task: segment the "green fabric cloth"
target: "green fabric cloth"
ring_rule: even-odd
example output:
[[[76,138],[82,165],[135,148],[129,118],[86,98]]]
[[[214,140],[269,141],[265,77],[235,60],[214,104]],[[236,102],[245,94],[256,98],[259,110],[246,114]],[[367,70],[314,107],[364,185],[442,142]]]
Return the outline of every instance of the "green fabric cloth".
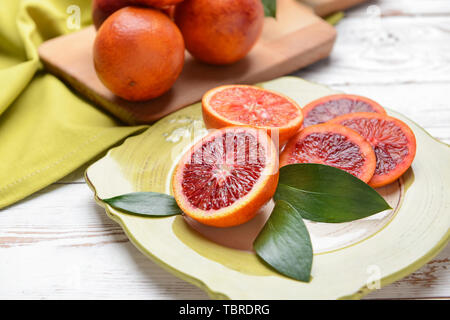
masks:
[[[126,137],[143,129],[145,126],[124,126],[77,95],[60,80],[45,72],[38,58],[37,49],[40,43],[50,38],[77,30],[68,30],[67,20],[72,14],[68,8],[76,4],[81,10],[81,28],[91,23],[91,0],[0,0],[0,7],[0,208],[7,206],[58,180]]]

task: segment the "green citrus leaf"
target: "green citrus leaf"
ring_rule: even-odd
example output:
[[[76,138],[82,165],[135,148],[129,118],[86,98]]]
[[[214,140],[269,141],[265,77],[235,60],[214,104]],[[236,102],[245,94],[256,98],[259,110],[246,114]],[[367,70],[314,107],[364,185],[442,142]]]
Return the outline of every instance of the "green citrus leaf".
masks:
[[[173,196],[154,192],[134,192],[102,200],[115,209],[121,210],[131,214],[160,217],[163,216],[169,216],[183,213],[178,206]]]
[[[265,16],[274,17],[275,19],[276,15],[276,0],[261,0],[263,5],[264,9]]]
[[[318,164],[292,164],[281,168],[279,182],[274,198],[276,200],[283,200],[289,203],[306,219],[319,222],[338,223],[351,221],[363,218],[385,210],[390,209],[390,207],[384,199],[372,188],[361,180],[342,170],[330,166]]]
[[[309,234],[301,215],[295,208],[288,203],[282,200],[277,200],[270,217],[254,242],[254,248],[258,256],[277,271],[282,274],[288,277],[305,282],[309,282],[313,256],[312,247]]]
[[[328,23],[334,26],[337,25],[338,22],[344,18],[344,12],[340,11],[333,13],[324,18]]]

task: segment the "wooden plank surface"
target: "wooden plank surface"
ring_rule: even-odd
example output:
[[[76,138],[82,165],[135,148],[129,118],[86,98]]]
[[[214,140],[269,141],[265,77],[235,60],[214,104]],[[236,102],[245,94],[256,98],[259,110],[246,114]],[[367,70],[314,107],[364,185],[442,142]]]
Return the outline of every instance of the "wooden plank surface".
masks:
[[[324,17],[335,12],[349,8],[367,1],[368,0],[303,0],[301,1],[313,8],[314,12],[319,16]]]
[[[378,11],[380,12],[383,17],[392,16],[446,16],[450,15],[450,2],[447,0],[371,0],[366,3],[355,10],[349,10],[347,16],[351,17],[372,15]]]
[[[171,275],[143,256],[127,239],[118,225],[106,216],[103,209],[96,205],[82,177],[83,167],[76,172],[21,202],[0,211],[0,299],[13,298],[48,298],[69,299],[92,298],[167,299],[202,299],[208,297],[201,290]],[[450,79],[445,75],[450,59],[450,50],[443,50],[448,46],[450,9],[449,1],[432,0],[382,1],[369,3],[349,12],[346,19],[337,26],[339,36],[331,58],[297,73],[301,77],[327,84],[338,90],[369,96],[389,108],[399,111],[418,123],[434,136],[450,144],[450,106],[447,95],[450,90]],[[450,246],[447,246],[436,258],[416,272],[401,280],[368,295],[366,299],[450,299]],[[382,17],[380,22],[384,31],[399,36],[395,46],[402,53],[423,47],[422,52],[414,63],[402,68],[389,60],[389,54],[384,51],[392,48],[389,41],[376,42],[369,51],[378,53],[366,55],[361,48],[375,34],[368,28],[360,27],[369,18],[366,13],[368,5],[377,5]],[[392,9],[402,10],[393,16]],[[405,39],[413,39],[412,44]]]
[[[377,18],[358,15],[354,17],[349,16],[339,23],[336,45],[330,58],[305,69],[301,74],[310,80],[330,85],[355,84],[391,85],[406,83],[448,83],[450,79],[450,64],[448,59],[450,50],[450,16],[420,16],[416,17],[406,16],[392,16]],[[328,72],[318,72],[324,69]]]

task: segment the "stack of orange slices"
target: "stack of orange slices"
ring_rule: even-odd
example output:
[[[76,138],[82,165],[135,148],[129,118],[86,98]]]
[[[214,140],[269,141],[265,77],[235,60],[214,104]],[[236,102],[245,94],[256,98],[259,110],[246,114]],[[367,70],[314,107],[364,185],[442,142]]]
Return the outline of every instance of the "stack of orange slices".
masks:
[[[277,186],[279,167],[297,163],[320,163],[344,170],[374,187],[381,187],[398,179],[412,164],[416,150],[416,140],[413,132],[403,121],[387,115],[385,110],[378,103],[365,97],[343,94],[327,96],[312,102],[303,109],[293,100],[279,93],[258,87],[245,85],[226,85],[207,91],[202,100],[203,117],[206,127],[217,129],[192,147],[184,156],[176,168],[173,180],[173,193],[178,204],[187,215],[201,222],[212,226],[225,227],[241,224],[251,219],[259,208],[272,198]],[[281,153],[278,166],[278,153],[281,148]]]

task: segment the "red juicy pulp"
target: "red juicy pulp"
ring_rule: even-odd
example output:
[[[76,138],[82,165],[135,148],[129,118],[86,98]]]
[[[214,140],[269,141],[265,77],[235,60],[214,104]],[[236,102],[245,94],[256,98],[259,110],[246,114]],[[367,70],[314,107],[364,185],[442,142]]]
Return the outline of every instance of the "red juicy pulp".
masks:
[[[259,179],[266,164],[264,146],[258,142],[256,137],[246,132],[237,132],[239,133],[224,134],[202,144],[201,147],[194,151],[192,155],[189,163],[185,164],[183,171],[182,191],[192,206],[204,210],[217,210],[231,205],[237,200],[248,194]]]
[[[364,101],[355,99],[343,98],[338,98],[340,99],[335,99],[324,102],[311,109],[305,117],[303,125],[305,127],[326,122],[339,116],[350,113],[359,112],[377,112],[370,104]]]
[[[297,118],[301,111],[287,99],[283,97],[267,91],[254,88],[244,87],[234,87],[218,91],[211,98],[209,103],[213,110],[222,116],[232,121],[238,122],[261,127],[281,127],[287,125],[293,119]]]
[[[408,140],[400,127],[393,122],[379,119],[359,118],[355,118],[342,121],[341,124],[356,131],[369,141],[374,149],[377,158],[375,174],[378,175],[383,175],[393,170],[409,153]]]
[[[289,163],[318,163],[332,166],[346,171],[358,177],[365,162],[365,160],[358,145],[353,142],[343,135],[329,132],[322,133],[312,133],[297,142],[293,151],[289,159]]]

